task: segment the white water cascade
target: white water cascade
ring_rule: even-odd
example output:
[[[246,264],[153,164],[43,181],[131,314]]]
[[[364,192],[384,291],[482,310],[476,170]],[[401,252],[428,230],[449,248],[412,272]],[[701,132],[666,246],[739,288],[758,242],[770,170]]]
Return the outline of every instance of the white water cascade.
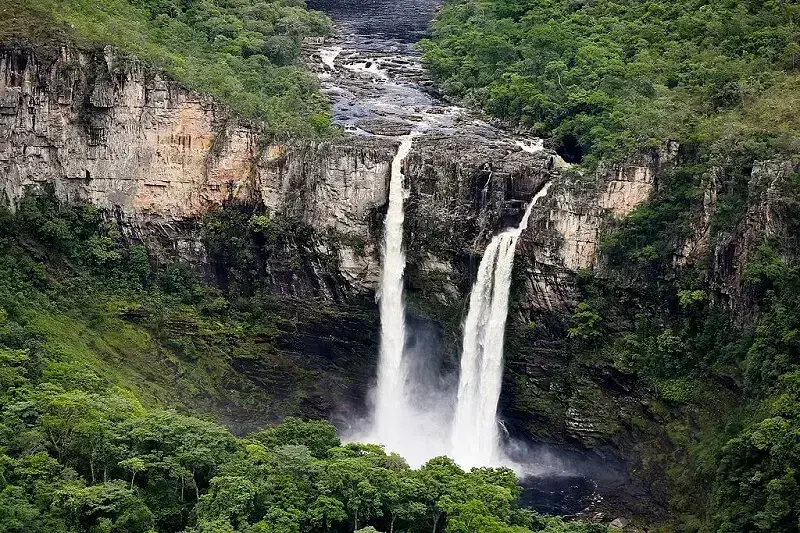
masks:
[[[526,228],[534,205],[547,194],[549,182],[532,199],[518,227],[507,229],[495,236],[484,252],[470,297],[469,308],[464,330],[460,376],[457,401],[451,436],[451,454],[454,460],[464,468],[488,466],[499,466],[511,462],[504,458],[501,449],[496,415],[502,381],[504,333],[508,310],[509,296],[516,244],[522,232]]]
[[[381,321],[381,337],[377,384],[374,394],[374,408],[371,427],[366,440],[381,443],[389,451],[400,453],[413,465],[420,465],[431,456],[430,441],[436,436],[431,434],[428,418],[412,405],[413,385],[408,383],[410,368],[405,344],[406,330],[403,274],[405,267],[405,256],[403,248],[404,199],[403,178],[403,162],[411,150],[413,139],[416,133],[401,137],[401,143],[392,163],[389,196],[389,204],[385,222],[383,249],[383,264],[379,297],[379,306]]]

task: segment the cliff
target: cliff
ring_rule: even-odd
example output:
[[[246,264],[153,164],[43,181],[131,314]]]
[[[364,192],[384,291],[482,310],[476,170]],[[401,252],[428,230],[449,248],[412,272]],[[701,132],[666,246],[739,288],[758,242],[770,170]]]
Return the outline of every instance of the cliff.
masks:
[[[326,415],[363,406],[373,372],[377,326],[372,302],[380,272],[380,245],[390,168],[398,143],[390,138],[351,136],[322,141],[268,138],[256,125],[237,119],[224,107],[111,50],[95,53],[65,48],[53,56],[30,49],[0,48],[0,189],[3,203],[14,208],[28,189],[48,184],[63,201],[88,200],[116,219],[130,238],[147,244],[154,256],[189,260],[210,276],[224,278],[227,267],[205,248],[204,220],[223,206],[251,205],[292,227],[309,229],[307,238],[287,238],[279,252],[261,259],[273,292],[287,298],[300,297],[340,311],[338,315],[305,308],[294,338],[286,334],[279,343],[282,357],[337,384],[334,389],[317,383],[309,398],[291,408],[304,414]],[[536,208],[519,246],[508,334],[507,366],[501,410],[512,432],[613,457],[631,456],[631,470],[643,454],[633,453],[643,435],[666,419],[652,410],[647,393],[632,376],[575,351],[567,333],[580,293],[581,275],[591,270],[599,279],[610,274],[600,249],[600,235],[609,221],[624,219],[661,187],[662,178],[682,160],[680,146],[671,142],[590,174],[579,174],[548,149],[532,153],[506,141],[428,134],[416,138],[406,162],[406,237],[409,308],[418,330],[433,338],[430,350],[446,367],[456,365],[460,324],[482,250],[498,229],[516,223],[530,198],[547,181],[553,181],[548,197]],[[751,198],[746,218],[723,239],[711,242],[710,227],[724,175],[709,173],[705,189],[693,206],[693,230],[673,261],[676,268],[692,264],[711,249],[716,257],[708,272],[718,299],[733,309],[744,309],[748,296],[741,283],[742,268],[765,232],[788,240],[786,209],[773,192],[797,170],[788,162],[758,163],[750,178],[759,195]],[[231,367],[257,388],[279,388],[274,354],[260,358],[232,358]],[[233,426],[252,427],[262,414],[228,407],[224,417]],[[617,319],[620,332],[633,323],[631,316]],[[656,490],[647,498],[663,498]]]
[[[193,92],[138,63],[107,50],[98,54],[63,47],[55,57],[27,49],[0,49],[0,171],[3,202],[13,207],[29,188],[49,184],[63,201],[90,201],[118,219],[129,236],[149,244],[157,253],[208,264],[201,237],[203,217],[227,202],[262,205],[270,215],[311,227],[315,235],[304,254],[322,258],[309,268],[295,273],[286,268],[274,285],[282,293],[352,301],[372,298],[380,272],[381,217],[386,205],[389,170],[398,142],[383,138],[346,136],[326,142],[269,139],[255,125],[239,120],[211,99]],[[520,255],[532,265],[525,275],[524,309],[568,309],[573,272],[596,265],[597,235],[605,214],[622,217],[647,197],[659,171],[675,158],[674,145],[600,172],[590,178],[562,172],[565,164],[551,151],[527,152],[505,141],[484,142],[471,138],[428,135],[417,138],[407,161],[408,190],[406,236],[410,297],[415,311],[423,318],[439,318],[431,311],[448,311],[451,330],[457,328],[482,249],[497,229],[517,222],[528,200],[545,181],[555,180],[548,201],[535,211],[530,231],[524,234]],[[446,351],[455,354],[457,331],[444,343]],[[328,277],[335,281],[308,280],[303,277]],[[325,272],[322,264],[334,266],[335,272]]]

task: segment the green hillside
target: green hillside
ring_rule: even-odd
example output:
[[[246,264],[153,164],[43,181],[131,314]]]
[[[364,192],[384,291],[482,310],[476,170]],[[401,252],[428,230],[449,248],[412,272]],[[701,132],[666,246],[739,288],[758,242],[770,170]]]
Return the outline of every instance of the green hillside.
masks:
[[[411,470],[402,458],[371,445],[341,444],[332,425],[289,418],[283,424],[238,438],[218,422],[253,417],[249,430],[292,414],[314,414],[314,396],[328,388],[343,389],[366,368],[365,359],[376,350],[370,340],[375,318],[355,309],[331,309],[314,299],[292,300],[266,288],[254,262],[260,253],[275,254],[291,239],[302,242],[295,230],[243,207],[230,206],[206,218],[204,243],[227,273],[225,288],[201,280],[180,262],[158,262],[145,247],[126,240],[117,226],[89,204],[62,205],[51,194],[27,195],[15,213],[0,209],[0,531],[11,533],[146,533],[150,532],[253,533],[346,532],[374,523],[386,531],[476,531],[500,533],[602,533],[606,528],[539,516],[515,505],[520,489],[512,471],[483,469],[465,473],[447,458],[434,459],[419,470]],[[327,369],[310,349],[296,353],[292,343],[313,333],[321,336],[310,340],[339,354]],[[237,373],[236,363],[262,364],[265,372]],[[336,348],[335,331],[345,346]],[[281,259],[273,256],[273,270]]]
[[[268,131],[274,133],[286,132],[310,136],[330,135],[331,131],[330,107],[327,100],[319,91],[318,82],[298,61],[303,38],[326,35],[331,29],[331,21],[321,13],[306,10],[304,2],[251,0],[243,1],[208,0],[195,2],[176,0],[9,0],[0,7],[0,38],[3,42],[53,46],[66,42],[89,50],[110,45],[164,71],[190,88],[213,95],[244,117],[264,123]]]
[[[611,1],[579,0],[453,0],[447,3],[434,25],[431,38],[421,44],[429,68],[447,93],[468,102],[511,124],[518,124],[541,136],[554,138],[557,146],[573,159],[588,158],[588,162],[617,159],[635,150],[667,139],[702,143],[711,158],[728,145],[745,144],[762,156],[778,150],[796,150],[800,56],[800,6],[794,1],[683,0],[672,2],[628,0]]]
[[[800,247],[797,239],[798,169],[800,92],[800,4],[792,1],[745,1],[453,0],[447,3],[422,47],[426,61],[445,92],[521,129],[553,139],[554,146],[567,158],[582,165],[576,171],[591,174],[601,160],[610,164],[673,139],[681,144],[676,167],[660,175],[651,198],[623,220],[608,220],[601,235],[601,271],[578,273],[579,305],[564,327],[571,356],[587,369],[617,372],[650,393],[649,414],[664,425],[636,421],[640,433],[635,448],[642,457],[640,474],[666,478],[671,512],[664,531],[797,531],[800,518],[800,345],[796,344],[800,323]],[[696,222],[703,214],[709,189],[715,194],[707,252],[679,264],[683,243],[698,236]],[[787,173],[772,173],[770,184],[753,176],[755,164],[768,159],[786,164]],[[766,213],[772,226],[755,231],[747,213]]]

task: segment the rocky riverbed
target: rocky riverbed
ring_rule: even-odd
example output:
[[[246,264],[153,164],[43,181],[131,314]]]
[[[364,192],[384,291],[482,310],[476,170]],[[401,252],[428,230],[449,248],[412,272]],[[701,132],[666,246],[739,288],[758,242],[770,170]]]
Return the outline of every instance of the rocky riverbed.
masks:
[[[402,4],[383,0],[365,2],[325,0],[314,0],[308,6],[326,12],[337,24],[335,36],[322,42],[309,43],[306,47],[307,64],[321,79],[324,91],[332,101],[335,123],[354,135],[401,136],[412,132],[443,134],[460,138],[467,142],[489,147],[506,146],[511,151],[537,151],[543,149],[541,140],[516,136],[484,121],[474,113],[446,101],[438,92],[426,72],[414,44],[423,36],[439,5],[438,1],[422,0]]]

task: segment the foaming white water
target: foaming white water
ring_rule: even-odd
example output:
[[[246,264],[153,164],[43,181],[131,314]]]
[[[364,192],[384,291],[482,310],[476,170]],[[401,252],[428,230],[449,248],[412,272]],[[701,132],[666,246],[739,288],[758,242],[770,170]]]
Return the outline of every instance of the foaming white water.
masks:
[[[527,142],[520,140],[518,140],[514,143],[524,151],[528,153],[535,153],[544,150],[544,143],[543,139],[537,139],[533,141]]]
[[[344,66],[347,69],[360,74],[365,74],[374,79],[376,78],[380,80],[388,80],[389,77],[385,71],[380,68],[378,62],[374,60],[369,60],[367,61],[363,61],[351,63],[345,63]]]
[[[403,174],[403,162],[410,152],[414,137],[419,134],[415,132],[401,138],[401,143],[392,163],[388,207],[385,223],[383,250],[383,264],[379,297],[379,308],[381,320],[381,338],[377,385],[373,394],[374,407],[370,427],[363,434],[350,436],[351,440],[381,443],[388,451],[399,453],[413,466],[418,467],[432,457],[444,454],[447,441],[447,427],[443,422],[440,411],[428,409],[419,399],[430,399],[425,391],[420,391],[409,379],[411,360],[424,355],[408,353],[405,341],[406,335],[404,291],[403,277],[405,266],[405,256],[403,246],[404,201]]]
[[[405,310],[403,277],[405,266],[405,255],[403,247],[404,202],[403,173],[403,161],[410,152],[414,138],[410,135],[403,138],[391,166],[388,210],[386,215],[382,256],[383,260],[379,300],[381,327],[380,357],[375,401],[374,424],[376,436],[386,444],[396,441],[395,435],[403,432],[394,419],[398,412],[402,413],[406,410],[405,385],[408,374],[408,365],[404,358],[405,336]]]
[[[516,244],[522,232],[527,226],[534,204],[548,193],[549,182],[534,196],[517,228],[508,229],[494,237],[484,252],[470,297],[469,309],[464,328],[460,378],[457,401],[451,436],[451,455],[458,464],[465,468],[484,466],[513,466],[501,451],[496,415],[502,381],[504,336]]]
[[[323,63],[325,65],[331,70],[334,71],[335,69],[335,60],[340,54],[343,50],[343,48],[338,46],[327,49],[323,49],[319,51],[320,56]]]

